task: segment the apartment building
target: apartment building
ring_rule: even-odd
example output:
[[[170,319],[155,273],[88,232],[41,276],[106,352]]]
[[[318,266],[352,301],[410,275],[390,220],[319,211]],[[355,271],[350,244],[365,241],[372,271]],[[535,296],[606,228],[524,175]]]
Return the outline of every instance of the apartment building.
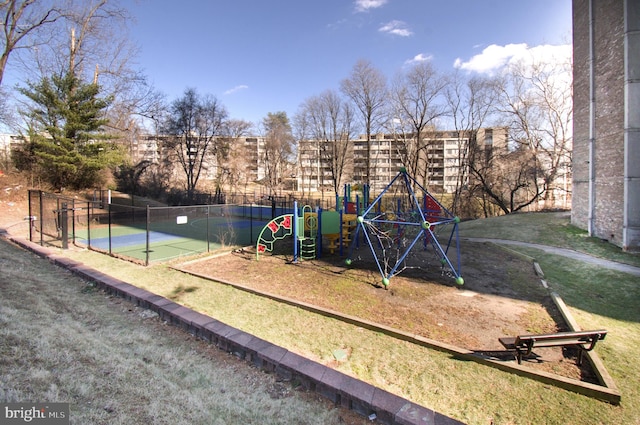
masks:
[[[249,137],[221,138],[214,143],[229,144],[229,158],[225,161],[220,161],[214,156],[207,157],[203,165],[203,177],[206,181],[215,179],[222,173],[233,176],[234,184],[259,181],[265,177],[265,169],[260,160],[264,150],[265,141],[264,137],[248,136]],[[131,160],[135,163],[146,160],[156,164],[172,155],[167,148],[167,143],[170,136],[156,135],[144,135],[131,142],[130,149]]]
[[[470,132],[431,130],[423,134],[421,148],[417,150],[415,137],[392,134],[380,134],[372,135],[369,147],[369,182],[372,193],[380,192],[397,174],[401,167],[406,166],[402,159],[407,157],[407,150],[418,151],[419,163],[426,168],[423,179],[427,189],[435,193],[452,193],[458,184],[470,141],[477,144],[482,151],[489,155],[495,149],[507,149],[507,129],[502,127],[479,129],[472,138]],[[311,192],[324,190],[331,191],[334,183],[333,176],[337,168],[325,153],[330,150],[327,145],[335,142],[329,141],[306,140],[299,143],[298,150],[298,187]],[[347,144],[346,153],[340,180],[341,183],[365,183],[367,175],[367,142],[363,135]]]
[[[396,134],[376,134],[371,136],[369,162],[369,181],[372,194],[383,190],[405,164],[402,159],[407,157],[407,150],[419,151],[423,185],[432,193],[452,193],[459,183],[468,150],[469,143],[474,143],[487,156],[495,149],[507,149],[507,129],[500,127],[479,129],[473,135],[469,132],[430,130],[423,134],[421,149],[417,150],[415,137],[401,137]],[[295,178],[297,191],[314,192],[333,192],[336,179],[339,188],[348,183],[364,183],[367,178],[367,140],[362,136],[357,139],[339,142],[314,140],[303,140],[298,143],[298,158]],[[212,157],[205,163],[203,179],[214,180],[222,172],[228,175],[227,181],[234,185],[243,185],[261,181],[266,176],[266,168],[263,162],[265,139],[259,136],[245,136],[225,140],[229,147],[229,155],[225,161],[218,163],[218,158]],[[143,135],[130,145],[131,157],[134,162],[146,160],[156,163],[167,157],[167,136]]]
[[[248,182],[260,181],[265,178],[266,174],[265,169],[260,160],[261,157],[265,148],[265,141],[264,137],[250,136],[252,137],[241,137],[234,141],[233,145],[242,147],[242,151],[240,157],[245,167],[240,167],[242,172],[242,179]]]
[[[149,161],[153,163],[157,163],[160,161],[162,149],[162,136],[146,135],[142,135],[141,137],[132,139],[129,148],[131,159],[135,164],[143,161]]]

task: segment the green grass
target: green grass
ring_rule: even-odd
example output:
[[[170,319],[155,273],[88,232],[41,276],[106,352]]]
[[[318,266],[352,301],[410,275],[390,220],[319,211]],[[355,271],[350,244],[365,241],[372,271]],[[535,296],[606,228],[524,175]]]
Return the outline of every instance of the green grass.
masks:
[[[68,252],[71,256],[98,269],[166,297],[179,297],[180,302],[224,322],[323,363],[335,364],[337,369],[469,424],[628,424],[639,423],[640,413],[639,371],[636,360],[640,357],[640,279],[626,274],[599,269],[572,259],[552,256],[536,249],[509,247],[538,260],[552,289],[561,295],[583,328],[606,328],[610,335],[595,348],[622,393],[622,405],[615,406],[535,381],[471,362],[458,360],[446,354],[408,343],[253,295],[222,285],[179,273],[162,264],[145,268],[89,252]],[[461,223],[462,236],[512,239],[571,248],[636,264],[636,257],[589,238],[569,224],[567,214],[520,214],[512,216]],[[345,362],[336,363],[332,353],[341,348],[349,354]]]
[[[70,424],[164,424],[187,425],[234,424],[294,424],[325,425],[364,424],[366,420],[345,422],[345,410],[335,409],[329,401],[322,402],[287,382],[277,382],[275,378],[230,355],[162,322],[156,314],[96,290],[93,286],[42,259],[4,241],[0,241],[0,334],[0,402],[57,402],[70,403]],[[192,286],[183,286],[180,291],[189,294]]]
[[[462,222],[459,227],[461,237],[477,237],[513,240],[571,249],[595,256],[633,265],[640,266],[640,255],[624,252],[614,245],[593,237],[589,237],[586,231],[573,226],[570,222],[570,217],[568,212],[560,213],[533,213],[513,214],[505,216]]]

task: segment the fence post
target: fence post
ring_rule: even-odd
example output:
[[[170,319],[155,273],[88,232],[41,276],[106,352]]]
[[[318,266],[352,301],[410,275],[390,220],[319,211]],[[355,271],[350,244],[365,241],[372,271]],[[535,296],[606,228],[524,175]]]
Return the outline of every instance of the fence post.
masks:
[[[32,199],[31,194],[32,196],[32,190],[28,190],[28,204],[29,224],[29,241],[33,242],[33,230],[34,223],[32,209]]]
[[[206,207],[206,220],[207,226],[206,224],[207,240],[207,252],[210,252],[210,207],[208,204]]]
[[[293,222],[292,224],[293,228],[294,248],[294,252],[293,263],[297,263],[298,259],[298,231],[299,233],[298,224],[298,212],[297,203],[298,202],[294,201],[293,216]],[[303,230],[304,232],[304,227]]]
[[[74,245],[76,244],[76,240],[75,217],[76,206],[75,205],[75,199],[72,199],[72,207],[71,211],[72,215],[72,241]]]
[[[61,204],[60,215],[60,221],[62,237],[62,249],[68,249],[68,205],[65,201]]]
[[[43,223],[43,209],[42,190],[40,190],[39,193],[39,204],[40,212],[39,210],[40,216],[40,245],[44,247],[42,223]]]
[[[90,248],[91,246],[91,231],[90,227],[91,219],[91,214],[93,210],[93,203],[87,202],[87,244]]]
[[[148,204],[146,206],[146,250],[145,254],[146,254],[145,266],[149,266],[149,254],[150,248],[149,244],[150,238],[149,232],[150,230],[150,208]]]
[[[249,215],[250,227],[250,245],[253,245],[253,204],[252,202],[249,206],[249,211],[250,211]]]
[[[109,248],[109,255],[112,255],[112,240],[111,221],[111,204],[109,203],[107,204],[108,214],[108,228]]]

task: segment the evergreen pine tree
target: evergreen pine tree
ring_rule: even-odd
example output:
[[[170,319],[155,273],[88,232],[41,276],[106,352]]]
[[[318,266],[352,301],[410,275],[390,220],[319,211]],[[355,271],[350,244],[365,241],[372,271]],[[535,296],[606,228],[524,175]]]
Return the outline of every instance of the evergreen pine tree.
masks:
[[[118,161],[120,157],[117,147],[111,141],[111,137],[103,130],[108,121],[105,117],[105,110],[111,100],[98,98],[99,86],[95,84],[84,84],[71,73],[63,76],[55,76],[44,78],[37,84],[28,83],[28,88],[19,89],[33,103],[26,115],[29,119],[29,148],[35,153],[36,169],[43,180],[47,182],[55,189],[61,191],[66,188],[79,189],[91,187],[100,183],[100,171]]]

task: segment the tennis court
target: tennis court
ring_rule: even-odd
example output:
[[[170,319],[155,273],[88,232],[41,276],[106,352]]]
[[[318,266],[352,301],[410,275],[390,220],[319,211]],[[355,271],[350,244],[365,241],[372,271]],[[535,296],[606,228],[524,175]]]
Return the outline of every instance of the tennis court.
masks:
[[[251,245],[270,218],[256,219],[252,217],[239,217],[229,213],[240,209],[202,206],[190,207],[160,207],[150,208],[143,214],[138,211],[125,211],[120,207],[109,208],[108,215],[92,220],[95,224],[75,231],[75,243],[112,254],[127,257],[145,264],[208,252],[231,246],[244,246]]]
[[[253,245],[264,227],[272,218],[290,212],[286,206],[247,204],[229,204],[174,206],[137,206],[96,199],[89,201],[82,201],[40,191],[29,190],[29,216],[33,217],[29,235],[30,240],[55,245],[60,243],[64,249],[71,242],[147,265],[153,262],[165,261],[231,247]]]
[[[75,232],[76,243],[113,254],[128,257],[146,263],[163,261],[217,250],[226,247],[251,245],[256,239],[267,221],[226,215],[212,216],[202,216],[201,208],[192,208],[187,215],[184,208],[174,214],[150,215],[154,217],[147,223],[140,220],[124,224],[115,220],[105,225],[96,225]]]

